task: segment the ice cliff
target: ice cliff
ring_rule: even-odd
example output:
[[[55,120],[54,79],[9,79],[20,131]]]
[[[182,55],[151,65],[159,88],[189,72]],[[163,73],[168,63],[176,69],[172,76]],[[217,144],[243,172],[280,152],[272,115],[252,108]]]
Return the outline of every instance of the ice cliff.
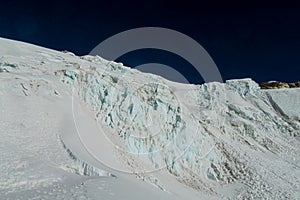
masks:
[[[43,49],[32,47],[32,51],[18,52],[8,51],[0,56],[0,76],[14,80],[12,89],[25,97],[36,96],[41,96],[52,101],[58,101],[68,95],[79,100],[85,108],[89,110],[99,126],[99,130],[105,133],[103,140],[113,144],[115,153],[119,155],[119,160],[127,169],[126,173],[136,174],[140,177],[148,173],[164,170],[179,182],[196,190],[220,198],[224,198],[232,195],[239,199],[258,198],[295,199],[300,196],[299,190],[300,182],[300,156],[299,149],[300,119],[299,88],[268,90],[262,90],[257,83],[250,79],[229,80],[224,83],[211,82],[200,85],[190,85],[171,82],[155,75],[142,73],[118,63],[107,61],[98,56],[86,56],[78,57],[72,54],[50,51],[46,53]],[[84,175],[99,175],[105,172],[88,164],[78,157],[63,144],[65,150],[73,160],[78,163],[74,169],[76,173]],[[160,177],[148,179],[159,187],[164,188],[159,182]],[[36,80],[47,82],[46,87],[42,84],[31,85]],[[222,190],[223,186],[231,187],[232,194]],[[79,132],[79,136],[84,136],[85,132]],[[10,46],[2,41],[4,47]]]
[[[299,187],[299,166],[299,152],[297,148],[300,127],[299,116],[299,89],[288,90],[284,89],[272,91],[265,91],[260,89],[259,85],[250,79],[230,80],[225,83],[206,83],[202,85],[185,85],[173,83],[151,74],[143,74],[135,70],[128,69],[120,64],[106,61],[98,57],[81,57],[96,64],[100,67],[83,67],[78,70],[67,70],[61,73],[59,77],[63,80],[67,79],[71,83],[76,95],[93,111],[98,123],[109,128],[110,132],[107,136],[125,155],[130,154],[152,166],[147,168],[138,166],[135,162],[127,162],[129,169],[134,173],[154,171],[164,167],[181,182],[198,190],[206,190],[217,184],[225,184],[236,182],[247,184],[249,188],[245,195],[251,194],[255,198],[267,193],[271,196],[276,197],[288,198],[293,197],[291,193],[282,190],[282,185],[276,184],[279,179],[287,180],[285,187],[292,191]],[[289,174],[289,168],[295,169],[297,174]],[[218,193],[214,189],[209,193]]]

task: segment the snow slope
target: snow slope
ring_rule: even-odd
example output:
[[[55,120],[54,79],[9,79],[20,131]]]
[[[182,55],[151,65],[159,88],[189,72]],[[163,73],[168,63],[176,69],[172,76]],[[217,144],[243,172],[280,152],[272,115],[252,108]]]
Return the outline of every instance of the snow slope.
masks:
[[[231,80],[224,83],[208,83],[201,85],[188,85],[171,82],[155,75],[142,73],[96,56],[88,56],[78,57],[71,53],[63,53],[24,43],[0,38],[0,154],[0,195],[6,199],[141,199],[258,199],[262,198],[285,199],[297,199],[299,195],[299,135],[300,131],[299,88],[263,91],[252,79]]]

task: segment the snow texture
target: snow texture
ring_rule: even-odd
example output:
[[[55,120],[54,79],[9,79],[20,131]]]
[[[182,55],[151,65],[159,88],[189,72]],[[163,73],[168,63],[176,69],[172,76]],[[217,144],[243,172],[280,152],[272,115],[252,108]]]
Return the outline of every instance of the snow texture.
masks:
[[[156,199],[296,199],[300,196],[299,191],[300,172],[299,168],[300,88],[287,89],[261,90],[258,84],[250,79],[229,80],[224,83],[211,82],[200,85],[189,85],[172,82],[155,75],[143,73],[114,62],[107,61],[98,56],[86,56],[78,57],[71,53],[59,52],[23,43],[0,38],[0,150],[1,154],[0,169],[0,195],[6,199],[137,199],[143,198]]]

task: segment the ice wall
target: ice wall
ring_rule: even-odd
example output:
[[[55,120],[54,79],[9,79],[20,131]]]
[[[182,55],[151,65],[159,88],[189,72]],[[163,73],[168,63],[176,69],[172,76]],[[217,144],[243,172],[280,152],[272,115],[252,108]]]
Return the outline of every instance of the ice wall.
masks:
[[[286,92],[294,97],[283,109],[283,100],[277,97],[281,94],[271,94],[260,89],[257,83],[250,79],[230,80],[223,84],[219,83],[209,83],[201,85],[180,85],[166,81],[159,77],[149,74],[143,74],[135,70],[128,69],[120,64],[105,61],[98,57],[86,57],[89,61],[99,64],[99,69],[86,67],[78,72],[65,72],[64,76],[68,78],[73,82],[76,93],[93,111],[98,122],[101,126],[105,126],[111,130],[107,137],[117,146],[129,154],[138,155],[138,159],[151,163],[152,169],[160,169],[165,167],[169,172],[177,177],[180,182],[199,190],[205,190],[216,183],[223,184],[239,181],[252,183],[251,192],[260,187],[271,188],[272,181],[261,180],[263,178],[252,174],[261,174],[261,166],[248,166],[248,162],[263,162],[268,163],[263,156],[257,157],[254,152],[268,152],[275,156],[283,163],[293,160],[298,163],[297,153],[294,145],[290,138],[299,136],[300,122],[283,116],[292,103],[296,103],[297,95]],[[278,107],[284,111],[278,113]],[[131,171],[137,170],[133,166]],[[268,192],[272,193],[269,188]]]

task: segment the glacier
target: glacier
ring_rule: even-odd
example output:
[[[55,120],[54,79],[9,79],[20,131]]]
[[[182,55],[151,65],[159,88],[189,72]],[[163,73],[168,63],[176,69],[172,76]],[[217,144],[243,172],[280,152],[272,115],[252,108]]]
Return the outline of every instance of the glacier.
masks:
[[[76,56],[72,53],[60,52],[20,42],[0,38],[0,106],[1,110],[0,125],[1,134],[0,149],[1,155],[0,170],[0,194],[8,199],[21,198],[28,199],[100,199],[139,199],[145,196],[150,199],[291,199],[297,199],[300,195],[299,145],[300,121],[299,88],[266,90],[262,90],[257,83],[250,79],[228,80],[224,83],[213,82],[200,85],[184,84],[169,81],[159,76],[142,72],[102,58],[98,56]]]

